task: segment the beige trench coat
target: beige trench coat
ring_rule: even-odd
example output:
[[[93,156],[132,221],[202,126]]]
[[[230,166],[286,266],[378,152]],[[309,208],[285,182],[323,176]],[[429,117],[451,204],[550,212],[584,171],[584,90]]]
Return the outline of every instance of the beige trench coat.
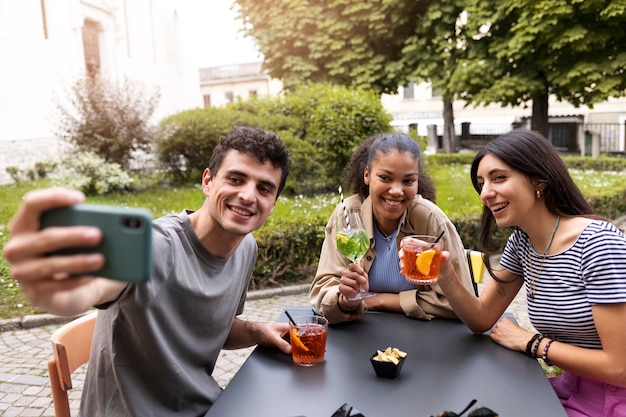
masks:
[[[355,311],[345,312],[338,307],[339,285],[338,279],[350,262],[337,251],[334,231],[336,216],[343,215],[343,207],[339,204],[335,209],[325,228],[325,237],[322,247],[317,272],[310,288],[309,298],[312,305],[327,317],[330,323],[334,323],[358,319],[366,310],[363,300]],[[416,234],[438,235],[441,231],[446,230],[443,238],[445,250],[450,252],[450,260],[456,273],[461,277],[464,284],[473,295],[473,289],[465,255],[465,248],[454,225],[437,205],[423,198],[418,194],[399,222],[399,232],[396,237],[396,247],[399,248],[400,241],[404,236]],[[457,318],[438,285],[417,285],[415,290],[404,291],[399,294],[401,307],[405,314],[410,317],[429,320],[435,317]],[[363,260],[363,268],[368,273],[376,255],[376,249],[374,243],[374,226],[372,202],[369,197],[362,201],[359,195],[353,195],[345,200],[347,211],[360,211],[371,245]]]

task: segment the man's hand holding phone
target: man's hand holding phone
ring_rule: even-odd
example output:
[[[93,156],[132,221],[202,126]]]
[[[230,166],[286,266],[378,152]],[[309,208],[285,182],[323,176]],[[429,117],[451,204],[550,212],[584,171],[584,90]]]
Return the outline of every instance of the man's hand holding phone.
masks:
[[[63,189],[46,189],[32,192],[26,195],[10,226],[10,241],[4,246],[4,255],[11,265],[11,275],[18,282],[32,304],[54,314],[70,315],[79,313],[95,305],[114,300],[127,285],[126,281],[143,282],[150,277],[152,263],[151,252],[151,220],[148,212],[131,210],[133,217],[125,216],[129,211],[108,206],[98,207],[83,205],[85,195],[75,191]],[[133,220],[137,213],[144,222],[141,226]],[[107,279],[93,279],[105,275],[122,281]],[[128,223],[117,223],[114,218]]]

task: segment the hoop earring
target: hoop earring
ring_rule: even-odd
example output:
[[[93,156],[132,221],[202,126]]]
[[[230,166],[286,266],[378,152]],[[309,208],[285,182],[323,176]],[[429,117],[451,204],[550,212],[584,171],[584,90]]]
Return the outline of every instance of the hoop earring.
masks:
[[[536,195],[537,199],[541,199],[543,195],[542,191],[539,189],[536,190]]]

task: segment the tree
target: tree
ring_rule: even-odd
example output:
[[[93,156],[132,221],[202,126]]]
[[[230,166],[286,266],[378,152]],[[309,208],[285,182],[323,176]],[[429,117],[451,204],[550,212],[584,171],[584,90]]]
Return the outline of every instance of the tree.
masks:
[[[244,33],[254,38],[265,56],[264,66],[273,77],[282,79],[288,89],[306,81],[325,82],[374,90],[379,93],[396,93],[399,86],[406,85],[410,81],[431,81],[435,89],[444,94],[444,150],[455,151],[457,147],[452,103],[456,93],[449,88],[449,80],[458,59],[457,22],[464,3],[459,0],[448,0],[443,2],[395,0],[362,1],[356,0],[316,1],[308,0],[237,0],[239,17],[244,23]]]
[[[159,102],[160,96],[158,91],[149,92],[142,84],[128,79],[114,80],[98,77],[86,77],[77,80],[71,87],[69,92],[61,99],[57,100],[58,117],[56,121],[55,132],[57,136],[76,146],[79,152],[94,152],[109,163],[118,163],[127,169],[135,151],[150,151],[157,130],[150,122]]]
[[[324,82],[373,90],[379,93],[395,93],[400,85],[405,84],[410,71],[400,64],[406,39],[414,34],[416,19],[424,13],[429,1],[381,0],[373,1],[351,0],[236,0],[238,17],[244,22],[244,33],[254,38],[265,57],[264,67],[274,77],[282,80],[286,88],[290,89],[303,82]]]
[[[468,20],[464,27],[467,56],[452,77],[452,90],[461,91],[461,98],[475,105],[498,102],[502,105],[526,106],[532,100],[531,128],[548,136],[548,99],[551,94],[559,101],[567,101],[577,107],[585,104],[590,107],[611,97],[623,96],[626,90],[626,30],[626,4],[620,0],[469,0],[467,4]]]
[[[430,81],[433,89],[442,93],[443,101],[443,111],[444,121],[443,144],[445,153],[458,151],[459,145],[454,126],[453,102],[457,94],[452,87],[450,80],[464,52],[461,46],[464,42],[463,33],[458,30],[465,2],[457,0],[449,0],[430,3],[428,7],[417,23],[415,34],[407,39],[403,54],[402,64],[405,68],[413,69],[413,77],[419,80]]]

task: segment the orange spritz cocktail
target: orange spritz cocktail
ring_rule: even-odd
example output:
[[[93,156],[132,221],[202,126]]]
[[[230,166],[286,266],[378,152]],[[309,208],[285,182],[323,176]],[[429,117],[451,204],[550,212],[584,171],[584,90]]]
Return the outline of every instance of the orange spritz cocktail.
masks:
[[[403,238],[401,245],[404,252],[403,267],[402,273],[405,275],[407,281],[415,284],[424,285],[431,285],[437,282],[439,275],[442,259],[443,242],[440,240],[435,244],[437,237],[425,235],[414,235]]]
[[[295,365],[307,367],[316,365],[324,361],[328,328],[328,323],[327,319],[321,316],[311,315],[306,316],[297,316],[294,318],[296,325],[290,322],[289,327],[290,341],[292,348],[292,358]]]

